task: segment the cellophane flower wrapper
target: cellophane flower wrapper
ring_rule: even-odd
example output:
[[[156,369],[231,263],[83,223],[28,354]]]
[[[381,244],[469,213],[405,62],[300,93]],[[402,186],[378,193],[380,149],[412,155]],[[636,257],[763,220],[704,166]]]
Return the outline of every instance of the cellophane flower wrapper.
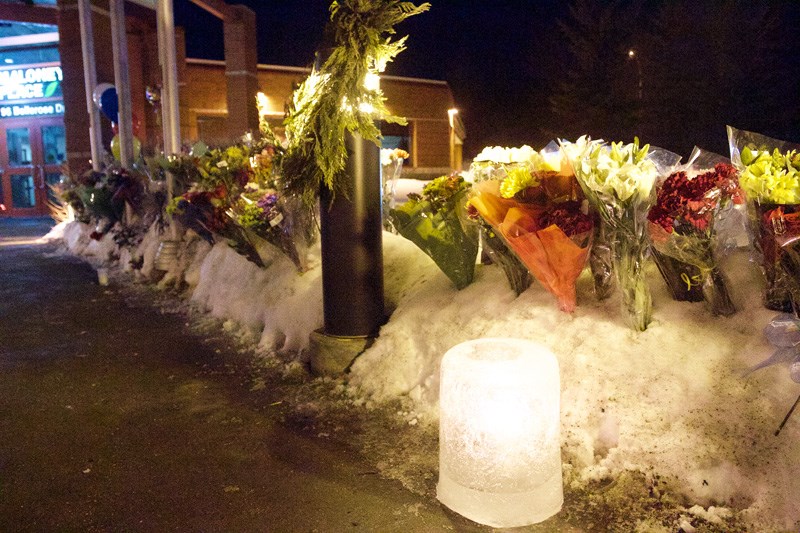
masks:
[[[78,194],[89,215],[97,220],[109,220],[113,223],[122,218],[122,210],[113,204],[113,192],[104,186],[97,186],[95,187],[88,187],[80,190]]]
[[[191,230],[211,245],[216,243],[215,234],[232,240],[237,237],[235,228],[228,227],[234,225],[233,221],[226,215],[226,200],[227,192],[225,187],[221,185],[210,191],[200,190],[191,190],[180,196],[175,197],[168,208],[169,213],[173,219],[187,229]],[[247,255],[259,255],[253,252]]]
[[[497,146],[485,147],[474,159],[470,168],[471,180],[477,184],[485,181],[496,180],[501,182],[517,171],[531,167],[533,159],[541,160],[541,154],[528,145],[510,148]],[[506,240],[485,220],[476,214],[471,220],[475,221],[480,229],[480,240],[483,252],[490,262],[499,265],[503,271],[511,288],[519,295],[531,285],[533,278],[528,268],[510,248]],[[552,143],[542,150],[551,160],[556,159],[560,162],[561,157],[558,153],[559,148],[556,143]],[[558,194],[557,185],[565,183],[561,180],[551,180],[554,185],[551,189],[554,194]]]
[[[501,267],[511,288],[518,296],[532,284],[533,278],[527,268],[511,250],[508,245],[492,226],[479,217],[475,221],[479,228],[479,235],[482,252],[487,256],[490,263],[495,264]]]
[[[506,244],[539,282],[556,297],[560,310],[567,312],[573,312],[577,304],[575,283],[585,265],[590,246],[593,227],[590,217],[580,211],[580,203],[576,201],[577,186],[572,175],[561,173],[561,155],[553,144],[554,160],[544,166],[534,163],[528,170],[530,176],[522,172],[510,171],[501,179],[493,178],[474,184],[470,205]],[[559,225],[570,226],[569,236]]]
[[[764,278],[763,302],[766,308],[784,312],[795,311],[800,304],[797,286],[800,279],[800,262],[796,261],[797,255],[797,239],[800,235],[800,152],[800,145],[768,137],[757,133],[727,127],[732,162],[740,172],[740,184],[746,195],[750,238]]]
[[[118,222],[123,221],[127,203],[133,208],[137,208],[144,192],[141,179],[127,170],[111,167],[102,172],[90,172],[81,177],[73,188],[75,193],[82,203],[88,215],[96,221],[112,226]]]
[[[593,239],[588,260],[593,282],[593,290],[595,295],[598,300],[603,300],[608,298],[613,292],[614,284],[613,251],[606,235],[606,225],[600,223],[599,217],[596,217]]]
[[[753,239],[753,246],[759,258],[764,280],[763,303],[766,308],[778,311],[798,313],[800,305],[800,292],[797,287],[800,280],[800,263],[798,259],[800,231],[800,204],[773,204],[754,202],[748,202],[748,211]]]
[[[395,196],[397,183],[402,173],[404,159],[408,158],[409,154],[403,150],[399,149],[381,149],[381,174],[382,196],[382,211],[383,227],[388,231],[394,232],[395,230],[390,221],[390,211],[396,207],[396,203]]]
[[[489,262],[500,266],[504,273],[510,286],[518,296],[531,285],[533,279],[527,268],[511,250],[508,245],[491,225],[481,218],[470,218],[475,221],[479,228],[479,235],[482,252]],[[474,159],[470,167],[471,180],[476,184],[489,180],[503,180],[507,175],[509,170],[526,165],[532,150],[528,145],[521,148],[504,148],[496,146],[484,148]]]
[[[211,190],[191,190],[180,196],[174,198],[167,210],[174,220],[186,228],[193,231],[211,245],[217,243],[217,237],[221,237],[239,254],[260,267],[264,267],[265,263],[258,252],[258,243],[254,238],[253,233],[238,223],[231,215],[231,206],[229,194],[225,185],[221,184]]]
[[[465,222],[466,185],[460,176],[442,176],[424,188],[423,196],[412,195],[407,202],[390,211],[390,221],[399,234],[412,242],[430,257],[459,290],[464,288],[473,282],[478,246],[477,229]],[[441,202],[432,196],[438,191],[445,191],[447,198]]]
[[[292,261],[299,273],[308,271],[307,250],[309,242],[304,228],[311,222],[304,218],[307,214],[299,197],[283,194],[274,189],[255,189],[243,194],[228,212],[232,220],[251,234],[278,249]],[[266,264],[262,257],[262,263]]]
[[[630,325],[637,331],[644,331],[652,319],[652,298],[645,276],[645,267],[649,252],[649,242],[646,216],[655,198],[655,183],[659,177],[670,173],[681,158],[675,154],[659,148],[639,147],[638,140],[631,144],[615,143],[608,144],[583,137],[574,143],[562,141],[562,148],[570,161],[582,190],[599,217],[604,229],[607,244],[612,252],[615,276],[622,295],[623,310]]]
[[[738,184],[738,171],[723,156],[695,148],[687,164],[678,168],[658,184],[656,203],[648,213],[650,236],[656,262],[675,300],[704,301],[714,315],[729,316],[736,311],[730,297],[725,278],[719,266],[719,260],[725,249],[719,244],[729,239],[718,235],[716,222],[723,213],[744,201],[743,194]]]

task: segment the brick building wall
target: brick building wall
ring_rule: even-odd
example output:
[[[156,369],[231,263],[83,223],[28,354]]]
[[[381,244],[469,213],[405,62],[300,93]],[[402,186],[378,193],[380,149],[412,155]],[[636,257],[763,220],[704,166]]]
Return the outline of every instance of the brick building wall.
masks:
[[[223,144],[232,140],[230,121],[241,123],[240,117],[254,113],[255,102],[244,101],[249,91],[231,92],[226,79],[232,74],[239,75],[240,71],[228,66],[227,73],[224,61],[186,60],[183,32],[177,29],[177,42],[181,138],[188,143],[201,139],[210,144]],[[448,112],[454,105],[452,94],[446,82],[385,76],[381,83],[391,113],[408,118],[409,126],[401,132],[409,138],[408,145],[413,157],[405,165],[406,171],[434,174],[446,173],[452,161]],[[64,82],[65,119],[68,159],[72,170],[80,171],[88,166],[88,116],[86,109],[77,0],[59,0],[59,18],[60,48]],[[146,101],[144,88],[160,83],[160,73],[154,12],[128,4],[126,8],[129,61],[133,112],[140,125],[138,136],[146,148],[152,149],[159,145],[162,136],[152,107]],[[259,65],[257,73],[257,88],[268,96],[270,104],[270,120],[278,130],[293,90],[309,73],[304,68]],[[97,77],[99,83],[105,82],[114,83],[110,24],[107,2],[95,0],[93,12]],[[112,138],[111,125],[105,117],[102,121],[104,144],[107,148]],[[228,107],[229,98],[236,102],[235,116],[231,116]]]
[[[381,87],[387,99],[389,109],[393,114],[407,118],[412,158],[406,165],[406,170],[419,169],[424,173],[439,174],[448,170],[450,165],[450,129],[447,110],[454,107],[452,92],[446,82],[386,76],[382,78]],[[201,139],[210,144],[221,144],[231,140],[224,126],[224,120],[227,115],[227,103],[225,89],[225,71],[223,62],[190,59],[186,61],[185,77],[181,86],[182,130],[183,137],[190,142]],[[273,124],[279,125],[294,88],[305,79],[309,71],[302,68],[260,65],[258,73],[259,90],[267,96],[270,106],[270,117]],[[255,103],[243,102],[239,105],[255,105]]]
[[[65,124],[67,148],[67,159],[71,170],[78,173],[88,168],[90,155],[88,138],[89,120],[86,105],[79,14],[76,0],[58,0],[59,51],[64,79],[62,84],[65,109]],[[129,71],[132,99],[132,113],[140,124],[139,138],[145,143],[155,131],[153,112],[145,98],[145,85],[157,82],[160,76],[157,51],[153,56],[151,43],[157,42],[155,31],[155,15],[148,10],[135,6],[126,6],[126,32],[128,39]],[[92,6],[92,18],[95,48],[95,65],[98,83],[114,83],[113,52],[110,19],[107,2],[93,1]],[[108,147],[113,134],[110,121],[103,116],[101,123],[104,146]]]

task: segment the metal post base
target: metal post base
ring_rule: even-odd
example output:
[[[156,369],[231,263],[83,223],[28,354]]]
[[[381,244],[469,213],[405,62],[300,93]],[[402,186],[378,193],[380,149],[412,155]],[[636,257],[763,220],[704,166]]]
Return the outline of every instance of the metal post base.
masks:
[[[322,330],[316,330],[310,334],[310,342],[311,370],[316,375],[337,376],[347,372],[356,358],[374,343],[374,337],[344,337],[325,334]]]

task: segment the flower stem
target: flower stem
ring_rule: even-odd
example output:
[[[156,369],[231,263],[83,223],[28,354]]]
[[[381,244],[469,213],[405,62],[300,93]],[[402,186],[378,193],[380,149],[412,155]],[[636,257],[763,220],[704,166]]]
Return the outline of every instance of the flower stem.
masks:
[[[627,313],[628,322],[636,331],[644,331],[650,323],[652,315],[652,300],[649,288],[645,278],[645,264],[647,252],[647,242],[637,237],[634,232],[617,232],[613,243],[615,264],[614,269],[622,295],[623,310]]]
[[[788,412],[778,428],[775,432],[774,435],[777,437],[780,433],[787,422],[793,413],[798,404],[800,404],[800,395],[794,403]]]

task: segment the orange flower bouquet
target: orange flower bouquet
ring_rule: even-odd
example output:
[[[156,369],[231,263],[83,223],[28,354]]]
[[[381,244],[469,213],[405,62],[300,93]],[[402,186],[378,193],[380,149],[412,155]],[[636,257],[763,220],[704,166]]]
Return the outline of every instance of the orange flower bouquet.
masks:
[[[479,216],[490,225],[539,282],[557,298],[560,310],[571,313],[576,307],[575,282],[585,265],[589,252],[593,230],[593,221],[583,208],[578,196],[578,188],[571,173],[561,173],[560,155],[555,152],[549,160],[535,151],[529,164],[516,166],[508,171],[502,179],[493,178],[474,184],[469,205],[473,217]]]

